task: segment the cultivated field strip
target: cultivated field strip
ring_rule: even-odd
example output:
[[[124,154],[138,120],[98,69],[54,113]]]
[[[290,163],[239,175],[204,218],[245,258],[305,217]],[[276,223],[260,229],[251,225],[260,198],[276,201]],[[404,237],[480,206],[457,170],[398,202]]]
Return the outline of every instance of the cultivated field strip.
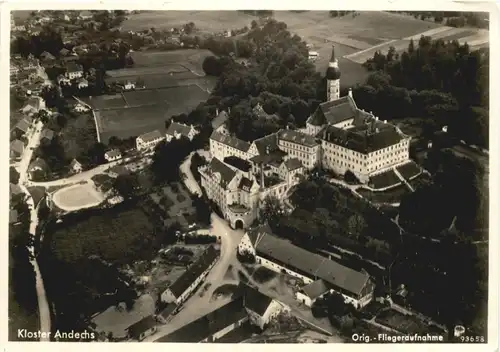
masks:
[[[416,44],[421,37],[422,36],[430,36],[433,40],[440,39],[447,41],[456,40],[461,44],[468,43],[470,47],[485,45],[489,42],[489,31],[466,28],[440,27],[400,40],[393,40],[377,45],[371,47],[345,56],[343,57],[357,63],[362,64],[374,56],[375,52],[379,51],[385,55],[389,50],[393,46],[399,54],[400,53],[406,50],[412,38]]]
[[[361,64],[365,63],[366,61],[374,56],[375,52],[379,51],[383,53],[387,53],[390,47],[394,47],[398,51],[403,50],[408,47],[410,40],[393,40],[370,48],[366,50],[349,55],[344,57],[354,62]]]
[[[152,75],[155,74],[171,74],[187,72],[190,70],[182,65],[177,65],[167,64],[169,65],[151,67],[129,68],[114,70],[107,71],[106,74],[113,78],[120,78],[130,76]]]
[[[411,40],[411,39],[415,40],[419,40],[421,37],[422,36],[429,36],[433,37],[447,31],[451,29],[453,29],[453,27],[450,27],[445,26],[441,27],[439,27],[417,34],[416,34],[402,39]]]

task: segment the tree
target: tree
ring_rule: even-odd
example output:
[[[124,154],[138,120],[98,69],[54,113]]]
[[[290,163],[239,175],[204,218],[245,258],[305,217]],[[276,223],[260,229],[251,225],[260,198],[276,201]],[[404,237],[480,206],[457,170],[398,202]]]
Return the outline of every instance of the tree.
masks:
[[[263,201],[262,205],[259,209],[259,218],[262,223],[268,223],[272,226],[277,223],[278,219],[284,214],[284,210],[282,205],[280,201],[275,197],[271,196],[267,196]]]
[[[176,180],[180,180],[179,167],[184,159],[189,155],[192,150],[192,143],[187,137],[181,137],[181,138],[173,140],[167,143],[164,141],[158,144],[155,149],[152,159],[151,170],[155,177],[155,181],[161,183],[167,181]]]
[[[352,311],[354,307],[351,304],[347,303],[345,298],[339,293],[335,292],[329,294],[326,299],[327,309],[329,316],[341,317],[346,315]]]
[[[257,28],[258,26],[258,24],[256,20],[252,20],[251,23],[251,28],[252,30]]]
[[[136,190],[138,189],[139,185],[137,177],[135,174],[121,174],[114,180],[113,187],[117,192],[120,195],[125,199],[128,199],[136,195]]]
[[[352,171],[348,170],[347,170],[344,175],[344,179],[347,183],[352,185],[353,184],[359,184],[361,183],[354,173]]]
[[[366,225],[364,218],[359,214],[354,214],[350,216],[348,220],[348,224],[349,232],[357,238],[362,234],[364,229],[365,229]]]

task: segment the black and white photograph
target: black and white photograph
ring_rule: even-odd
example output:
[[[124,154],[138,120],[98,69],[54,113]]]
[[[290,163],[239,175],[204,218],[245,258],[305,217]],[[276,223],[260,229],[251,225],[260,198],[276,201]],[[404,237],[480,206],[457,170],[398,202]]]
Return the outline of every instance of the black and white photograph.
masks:
[[[10,82],[10,103],[1,104],[9,118],[9,210],[8,249],[8,341],[13,342],[144,342],[242,344],[256,343],[293,344],[393,344],[452,343],[474,345],[498,344],[497,297],[491,298],[498,285],[498,267],[492,272],[490,249],[490,174],[490,43],[499,30],[488,11],[258,10],[166,10],[72,9],[69,2],[66,9],[12,9],[3,34],[11,46],[2,51],[11,73],[2,72],[2,86]]]

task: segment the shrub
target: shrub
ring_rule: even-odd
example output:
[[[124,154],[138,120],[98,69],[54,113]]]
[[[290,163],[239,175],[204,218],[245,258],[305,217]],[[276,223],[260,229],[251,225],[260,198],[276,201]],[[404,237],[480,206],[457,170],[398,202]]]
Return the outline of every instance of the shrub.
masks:
[[[241,254],[238,250],[237,253],[237,259],[242,263],[246,263],[253,264],[256,262],[256,258],[255,257],[252,253],[246,251],[242,253]]]

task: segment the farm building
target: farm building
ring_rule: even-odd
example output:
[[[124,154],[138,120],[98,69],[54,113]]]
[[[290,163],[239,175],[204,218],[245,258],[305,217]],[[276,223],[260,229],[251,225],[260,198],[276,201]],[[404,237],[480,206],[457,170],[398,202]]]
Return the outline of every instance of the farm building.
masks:
[[[294,245],[290,242],[273,236],[268,226],[260,226],[245,233],[238,247],[238,252],[243,253],[252,253],[256,258],[258,263],[276,272],[284,271],[293,276],[302,279],[306,285],[297,295],[297,299],[308,305],[312,305],[313,301],[327,292],[321,292],[325,286],[331,292],[338,292],[350,303],[357,308],[361,308],[367,305],[372,299],[375,286],[369,275],[364,271],[357,271],[334,261],[308,251]]]
[[[243,304],[243,297],[241,296],[230,302],[200,318],[186,325],[166,336],[162,341],[167,342],[176,342],[180,343],[185,342],[197,343],[202,342],[215,342],[228,333],[242,325],[244,322],[248,321],[248,315]]]
[[[107,161],[110,162],[118,160],[122,158],[122,154],[121,154],[120,150],[116,149],[112,149],[112,150],[107,151],[104,156]]]
[[[134,324],[127,328],[128,334],[130,338],[140,341],[156,332],[158,323],[154,317],[151,315],[142,319],[138,322]]]
[[[198,132],[192,125],[189,126],[184,124],[173,122],[172,121],[166,132],[166,141],[169,142],[173,139],[178,139],[182,137],[186,137],[191,141]]]
[[[113,338],[119,340],[124,340],[132,336],[132,335],[140,337],[141,333],[147,332],[147,329],[143,331],[143,326],[136,327],[129,329],[146,318],[151,317],[155,311],[155,300],[151,295],[145,294],[137,298],[131,310],[128,310],[124,301],[115,306],[111,306],[104,311],[96,314],[92,317],[90,325],[97,334],[107,335],[112,334]]]
[[[244,305],[248,314],[251,323],[263,330],[268,323],[281,312],[290,310],[290,308],[282,303],[266,295],[254,288],[246,286],[244,290]]]
[[[218,259],[219,253],[213,246],[209,246],[195,262],[173,283],[161,294],[161,301],[168,303],[174,303],[178,305],[182,304],[198,286],[205,278]]]
[[[209,342],[215,342],[248,321],[262,329],[276,316],[283,311],[290,311],[289,307],[278,301],[269,297],[254,289],[244,284],[240,284],[233,297],[232,301],[214,310],[202,317],[184,326],[161,339],[162,342],[192,343]]]
[[[137,150],[153,149],[160,142],[166,138],[157,130],[143,134],[136,139],[136,146]]]

